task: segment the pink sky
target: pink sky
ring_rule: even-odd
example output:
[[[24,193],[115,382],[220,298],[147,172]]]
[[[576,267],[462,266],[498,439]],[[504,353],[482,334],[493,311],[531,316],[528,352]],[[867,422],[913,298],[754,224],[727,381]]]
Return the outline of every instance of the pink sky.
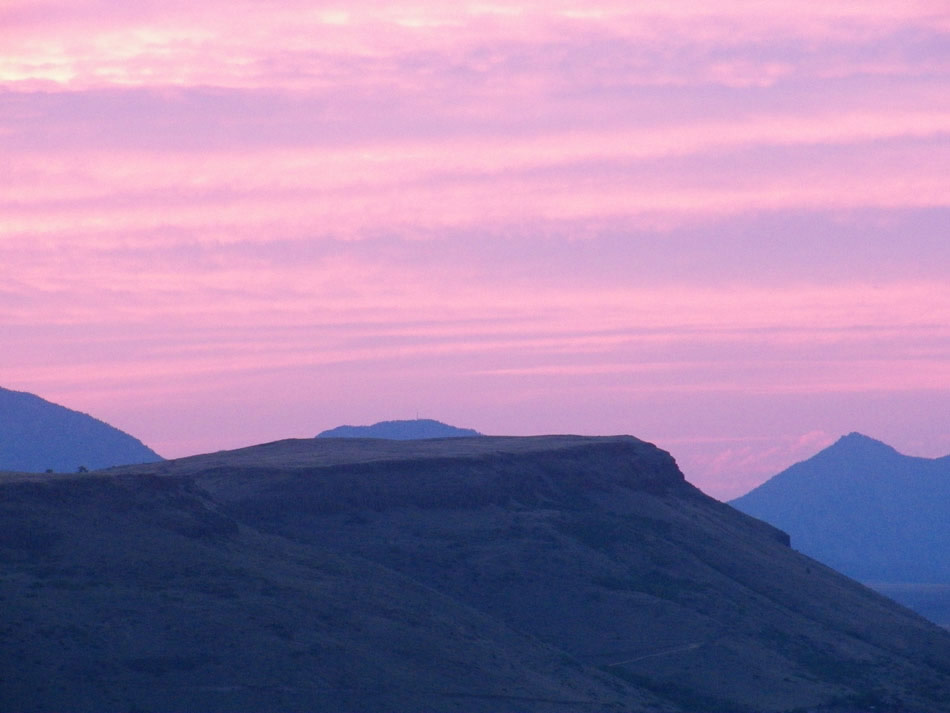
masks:
[[[690,481],[719,498],[732,498],[853,429],[915,455],[950,454],[950,8],[944,0],[653,2],[239,2],[4,1],[0,15],[0,386],[30,392],[105,419],[170,457],[312,434],[334,425],[426,416],[493,434],[630,433],[673,452]]]

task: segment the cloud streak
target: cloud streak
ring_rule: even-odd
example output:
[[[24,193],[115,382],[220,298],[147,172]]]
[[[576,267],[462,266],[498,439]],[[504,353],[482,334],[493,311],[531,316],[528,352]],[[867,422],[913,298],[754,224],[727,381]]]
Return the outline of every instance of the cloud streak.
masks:
[[[554,61],[595,54],[593,69],[624,69],[642,67],[645,82],[717,81],[741,86],[767,84],[794,71],[803,45],[851,49],[833,57],[846,63],[868,45],[888,47],[887,57],[866,65],[889,73],[903,61],[917,59],[906,34],[933,39],[948,28],[947,15],[931,2],[871,3],[828,2],[806,8],[788,3],[725,2],[701,9],[687,2],[640,3],[634,8],[607,3],[516,3],[443,6],[439,3],[349,3],[341,5],[286,2],[266,4],[242,2],[193,5],[137,3],[135,8],[119,10],[114,2],[75,2],[66,7],[37,9],[36,3],[7,3],[1,38],[8,49],[0,74],[7,82],[46,81],[75,87],[152,85],[156,80],[181,85],[310,87],[321,84],[353,82],[358,71],[370,84],[381,76],[410,87],[443,61],[459,75],[527,72],[554,82],[565,76],[549,72]],[[631,53],[592,51],[592,46],[610,47],[610,40],[637,51]],[[659,49],[665,51],[665,73],[650,62]],[[769,57],[762,44],[787,50]],[[826,49],[818,66],[827,72]]]

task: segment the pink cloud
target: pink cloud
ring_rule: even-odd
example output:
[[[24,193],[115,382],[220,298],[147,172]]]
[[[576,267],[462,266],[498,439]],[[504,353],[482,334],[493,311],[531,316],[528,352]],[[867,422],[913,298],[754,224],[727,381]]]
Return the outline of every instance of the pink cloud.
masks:
[[[675,2],[619,6],[612,3],[528,3],[502,6],[356,2],[321,6],[287,1],[265,6],[249,2],[189,4],[86,2],[71,3],[68,9],[17,3],[8,8],[0,39],[8,50],[0,71],[0,82],[49,81],[75,87],[166,84],[186,85],[315,87],[329,81],[357,81],[356,73],[339,74],[353,60],[375,63],[370,82],[388,59],[402,66],[388,76],[416,84],[404,61],[434,53],[481,73],[503,66],[510,76],[512,64],[498,61],[508,44],[520,46],[519,55],[543,53],[545,46],[568,45],[573,37],[588,47],[594,38],[603,43],[615,38],[652,51],[658,48],[701,48],[756,47],[779,36],[797,43],[865,44],[904,28],[946,32],[948,13],[936,11],[932,3],[865,3],[831,2],[805,8],[799,4],[734,2],[717,4],[715,8]],[[704,81],[746,86],[769,83],[793,66],[770,60],[758,65],[752,51],[744,58],[710,58]],[[695,65],[685,74],[672,65],[668,82],[684,82],[697,75]],[[282,49],[274,52],[276,36]],[[478,50],[466,60],[467,51]]]
[[[3,184],[9,189],[0,205],[9,239],[58,241],[58,236],[99,231],[102,237],[169,228],[189,231],[198,240],[205,232],[211,242],[247,240],[249,230],[265,242],[269,236],[322,232],[355,238],[389,228],[409,233],[488,223],[503,224],[527,219],[567,221],[603,216],[690,221],[698,216],[790,209],[933,206],[948,204],[950,185],[940,168],[946,142],[904,146],[897,152],[884,142],[895,124],[888,123],[875,142],[849,144],[837,151],[827,147],[817,163],[786,164],[780,175],[759,165],[731,175],[722,173],[734,159],[715,155],[723,140],[706,145],[690,127],[681,132],[679,151],[695,141],[692,160],[697,170],[683,170],[682,155],[667,167],[661,159],[639,156],[652,142],[649,131],[636,135],[610,159],[603,158],[612,136],[592,140],[587,154],[569,138],[560,150],[546,150],[545,141],[511,142],[439,142],[426,147],[386,146],[333,151],[278,151],[252,154],[164,155],[136,154],[81,154],[58,165],[38,155],[19,158]],[[808,135],[766,136],[784,149],[790,140],[808,143]],[[874,131],[870,122],[861,125],[865,136]],[[939,130],[940,116],[925,131]],[[663,154],[662,137],[653,149]],[[675,133],[668,140],[670,147],[678,143]],[[755,137],[742,151],[757,146]]]

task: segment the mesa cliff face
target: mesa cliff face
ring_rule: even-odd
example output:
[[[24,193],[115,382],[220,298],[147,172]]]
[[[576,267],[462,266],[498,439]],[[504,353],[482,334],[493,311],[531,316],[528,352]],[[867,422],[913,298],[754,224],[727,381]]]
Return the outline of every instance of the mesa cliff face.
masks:
[[[18,710],[84,709],[319,710],[726,710],[950,710],[950,635],[899,606],[788,548],[785,533],[710,499],[685,481],[670,455],[632,437],[479,438],[436,441],[299,440],[75,477],[9,476],[0,486],[3,621],[1,698]]]

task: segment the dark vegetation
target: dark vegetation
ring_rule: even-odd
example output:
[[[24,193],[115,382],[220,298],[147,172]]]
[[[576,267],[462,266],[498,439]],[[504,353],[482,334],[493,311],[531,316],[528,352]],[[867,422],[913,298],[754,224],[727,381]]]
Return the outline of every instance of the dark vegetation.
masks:
[[[389,711],[393,710],[524,711],[950,711],[950,635],[895,603],[788,548],[785,534],[705,496],[684,480],[669,455],[633,438],[479,438],[402,442],[340,439],[287,441],[231,452],[79,475],[6,475],[0,483],[0,708],[7,710]]]

